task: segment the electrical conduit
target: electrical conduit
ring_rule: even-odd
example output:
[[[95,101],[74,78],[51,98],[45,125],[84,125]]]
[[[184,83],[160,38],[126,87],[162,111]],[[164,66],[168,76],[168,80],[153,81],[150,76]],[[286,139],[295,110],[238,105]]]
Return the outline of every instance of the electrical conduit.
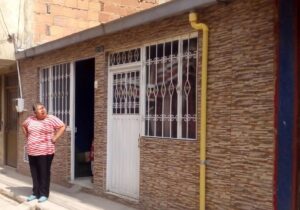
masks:
[[[202,30],[203,32],[202,43],[202,56],[201,79],[201,114],[200,147],[200,168],[199,187],[200,191],[199,198],[199,209],[201,210],[205,210],[205,184],[206,176],[205,178],[206,164],[206,111],[207,89],[207,72],[208,50],[208,26],[202,23],[197,23],[197,14],[193,12],[192,11],[189,15],[189,20],[192,27],[197,30]]]

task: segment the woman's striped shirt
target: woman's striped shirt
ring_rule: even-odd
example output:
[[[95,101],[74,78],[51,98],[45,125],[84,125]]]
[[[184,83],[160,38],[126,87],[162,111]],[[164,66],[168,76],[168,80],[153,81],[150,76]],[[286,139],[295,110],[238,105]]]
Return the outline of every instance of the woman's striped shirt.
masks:
[[[26,143],[27,151],[28,155],[34,156],[45,155],[54,154],[55,152],[55,146],[52,142],[51,140],[55,133],[55,130],[63,126],[64,124],[60,119],[55,116],[51,115],[47,115],[47,117],[46,118],[42,120],[38,120],[35,116],[31,116],[26,119],[23,124],[23,125],[27,130],[27,134],[28,132]]]

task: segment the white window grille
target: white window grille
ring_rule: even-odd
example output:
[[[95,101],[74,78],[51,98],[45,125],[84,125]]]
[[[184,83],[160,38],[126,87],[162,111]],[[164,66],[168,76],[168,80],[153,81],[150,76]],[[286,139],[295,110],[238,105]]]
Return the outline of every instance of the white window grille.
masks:
[[[113,114],[139,114],[139,91],[140,93],[139,86],[140,83],[139,78],[139,71],[133,71],[131,72],[126,72],[113,74]]]
[[[60,64],[49,67],[42,68],[39,73],[40,73],[40,98],[41,102],[45,105],[48,110],[48,113],[56,116],[62,120],[65,124],[69,126],[70,122],[70,63],[63,63],[65,64]]]
[[[141,58],[141,49],[139,48],[135,48],[137,49],[126,50],[128,51],[115,52],[111,54],[110,53],[109,61],[109,65],[112,66],[122,65],[123,64],[136,63],[140,62]]]
[[[145,64],[146,74],[146,83],[145,126],[145,136],[194,139],[196,138],[196,78],[197,56],[197,38],[187,38],[146,46],[145,53],[146,60]]]

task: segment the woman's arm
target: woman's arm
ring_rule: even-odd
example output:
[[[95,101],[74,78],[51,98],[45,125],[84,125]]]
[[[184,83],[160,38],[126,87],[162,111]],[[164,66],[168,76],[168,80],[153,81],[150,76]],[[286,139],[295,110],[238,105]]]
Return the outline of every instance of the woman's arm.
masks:
[[[28,136],[28,134],[27,127],[25,125],[22,125],[22,129],[23,133],[27,139]]]
[[[58,138],[60,138],[63,133],[64,133],[66,126],[64,125],[59,128],[57,130],[55,134],[52,138],[52,143],[54,143],[55,144]]]

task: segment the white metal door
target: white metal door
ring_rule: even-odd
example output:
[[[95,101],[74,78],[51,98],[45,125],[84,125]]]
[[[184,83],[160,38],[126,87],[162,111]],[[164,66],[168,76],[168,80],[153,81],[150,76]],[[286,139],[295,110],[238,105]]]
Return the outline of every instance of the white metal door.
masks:
[[[109,74],[109,100],[108,107],[109,111],[108,122],[108,142],[107,177],[107,191],[132,198],[138,199],[139,195],[139,150],[138,143],[140,131],[140,73],[139,68],[131,68],[120,71],[113,70]]]

